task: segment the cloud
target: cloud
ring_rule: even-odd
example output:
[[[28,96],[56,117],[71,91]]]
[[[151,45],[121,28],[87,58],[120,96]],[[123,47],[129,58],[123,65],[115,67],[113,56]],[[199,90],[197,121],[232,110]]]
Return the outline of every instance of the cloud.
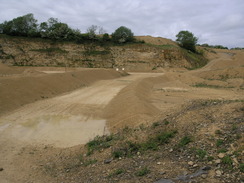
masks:
[[[244,13],[243,15],[244,4],[244,0],[207,0],[203,1],[189,0],[185,1],[179,0],[128,0],[91,0],[87,1],[83,0],[40,0],[36,1],[30,0],[0,0],[1,7],[0,18],[0,22],[18,17],[32,12],[41,23],[51,17],[57,18],[61,21],[67,23],[73,28],[77,28],[84,32],[90,25],[97,25],[101,26],[111,34],[117,28],[122,25],[129,27],[136,35],[148,35],[165,37],[175,40],[175,35],[181,30],[188,30],[194,33],[199,39],[199,43],[220,44],[231,47],[239,46],[244,47],[243,35],[244,29]]]

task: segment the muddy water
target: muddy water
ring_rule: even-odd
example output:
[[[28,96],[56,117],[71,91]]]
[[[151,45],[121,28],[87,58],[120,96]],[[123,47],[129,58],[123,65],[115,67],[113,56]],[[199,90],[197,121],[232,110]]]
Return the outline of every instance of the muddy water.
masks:
[[[106,127],[106,120],[100,120],[90,119],[86,120],[84,116],[76,116],[54,115],[48,115],[46,116],[41,116],[37,118],[32,118],[22,123],[15,126],[11,129],[11,133],[13,137],[19,140],[36,144],[41,143],[54,145],[56,147],[69,147],[74,146],[79,144],[83,144],[94,138],[95,136],[100,135],[104,135],[109,133]]]

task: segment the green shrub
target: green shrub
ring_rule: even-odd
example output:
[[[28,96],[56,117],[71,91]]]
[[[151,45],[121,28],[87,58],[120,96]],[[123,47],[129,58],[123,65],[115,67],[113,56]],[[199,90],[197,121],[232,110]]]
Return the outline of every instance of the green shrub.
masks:
[[[174,137],[177,132],[178,131],[172,131],[170,132],[163,132],[157,135],[156,136],[154,139],[154,141],[161,145],[164,144],[169,143],[169,140]]]
[[[117,169],[116,171],[115,169],[114,175],[118,175],[124,173],[126,171],[123,169]]]
[[[164,124],[167,125],[170,123],[169,121],[165,120],[164,119]]]
[[[153,128],[155,128],[161,125],[160,124],[159,122],[154,122],[152,125]]]
[[[207,160],[210,161],[214,160],[214,157],[213,156],[209,156],[208,155]]]
[[[184,136],[180,141],[178,145],[178,147],[183,147],[190,143],[191,141],[192,143],[192,138],[188,136]]]
[[[200,160],[203,160],[204,158],[207,154],[207,152],[206,151],[201,149],[197,149],[196,152],[197,157],[198,156]]]
[[[119,158],[125,156],[125,152],[121,150],[116,150],[112,152],[112,156],[115,158]]]
[[[239,165],[239,168],[242,173],[244,173],[244,163],[243,163]]]
[[[220,139],[219,138],[216,142],[216,146],[219,147],[222,145],[223,145],[224,141]]]
[[[98,136],[96,137],[92,140],[86,144],[88,151],[88,155],[92,154],[94,150],[99,150],[103,148],[109,148],[111,145],[113,140],[117,140],[118,138],[114,135],[112,134],[108,136]]]
[[[146,167],[143,168],[137,171],[135,175],[138,176],[142,176],[146,175],[150,173],[150,170]]]
[[[222,163],[229,166],[230,167],[232,167],[232,164],[233,162],[230,156],[226,155],[228,156],[223,157],[222,159]]]
[[[147,142],[141,144],[140,150],[142,151],[153,150],[157,150],[158,148],[158,147],[157,143],[152,140],[148,140]]]
[[[222,148],[217,151],[219,153],[224,153],[228,151],[226,148]]]

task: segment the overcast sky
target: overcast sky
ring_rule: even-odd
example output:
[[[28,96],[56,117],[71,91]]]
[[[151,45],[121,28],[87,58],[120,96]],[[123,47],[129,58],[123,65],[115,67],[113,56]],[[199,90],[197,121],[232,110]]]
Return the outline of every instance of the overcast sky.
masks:
[[[199,44],[206,43],[213,45],[219,44],[230,47],[244,47],[244,0],[160,0],[0,0],[0,23],[29,13],[33,13],[35,18],[40,22],[46,21],[51,17],[57,18],[62,22],[67,23],[70,27],[79,29],[83,32],[86,32],[87,28],[92,25],[102,26],[108,33],[112,33],[117,28],[122,25],[131,29],[135,35],[147,35],[164,37],[174,40],[177,33],[182,30],[188,30],[194,33],[195,36],[199,38]]]

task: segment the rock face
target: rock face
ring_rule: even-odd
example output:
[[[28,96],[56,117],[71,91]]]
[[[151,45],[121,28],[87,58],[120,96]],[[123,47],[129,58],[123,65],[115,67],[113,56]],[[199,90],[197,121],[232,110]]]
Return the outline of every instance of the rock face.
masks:
[[[112,67],[124,68],[128,70],[143,70],[141,71],[150,70],[154,70],[161,67],[192,67],[191,63],[187,61],[183,52],[178,46],[172,43],[172,45],[163,45],[141,44],[131,44],[120,46],[107,45],[103,46],[95,44],[78,44],[67,42],[57,42],[49,40],[30,38],[11,37],[0,35],[0,62],[20,66],[58,66],[100,68],[114,68]]]

